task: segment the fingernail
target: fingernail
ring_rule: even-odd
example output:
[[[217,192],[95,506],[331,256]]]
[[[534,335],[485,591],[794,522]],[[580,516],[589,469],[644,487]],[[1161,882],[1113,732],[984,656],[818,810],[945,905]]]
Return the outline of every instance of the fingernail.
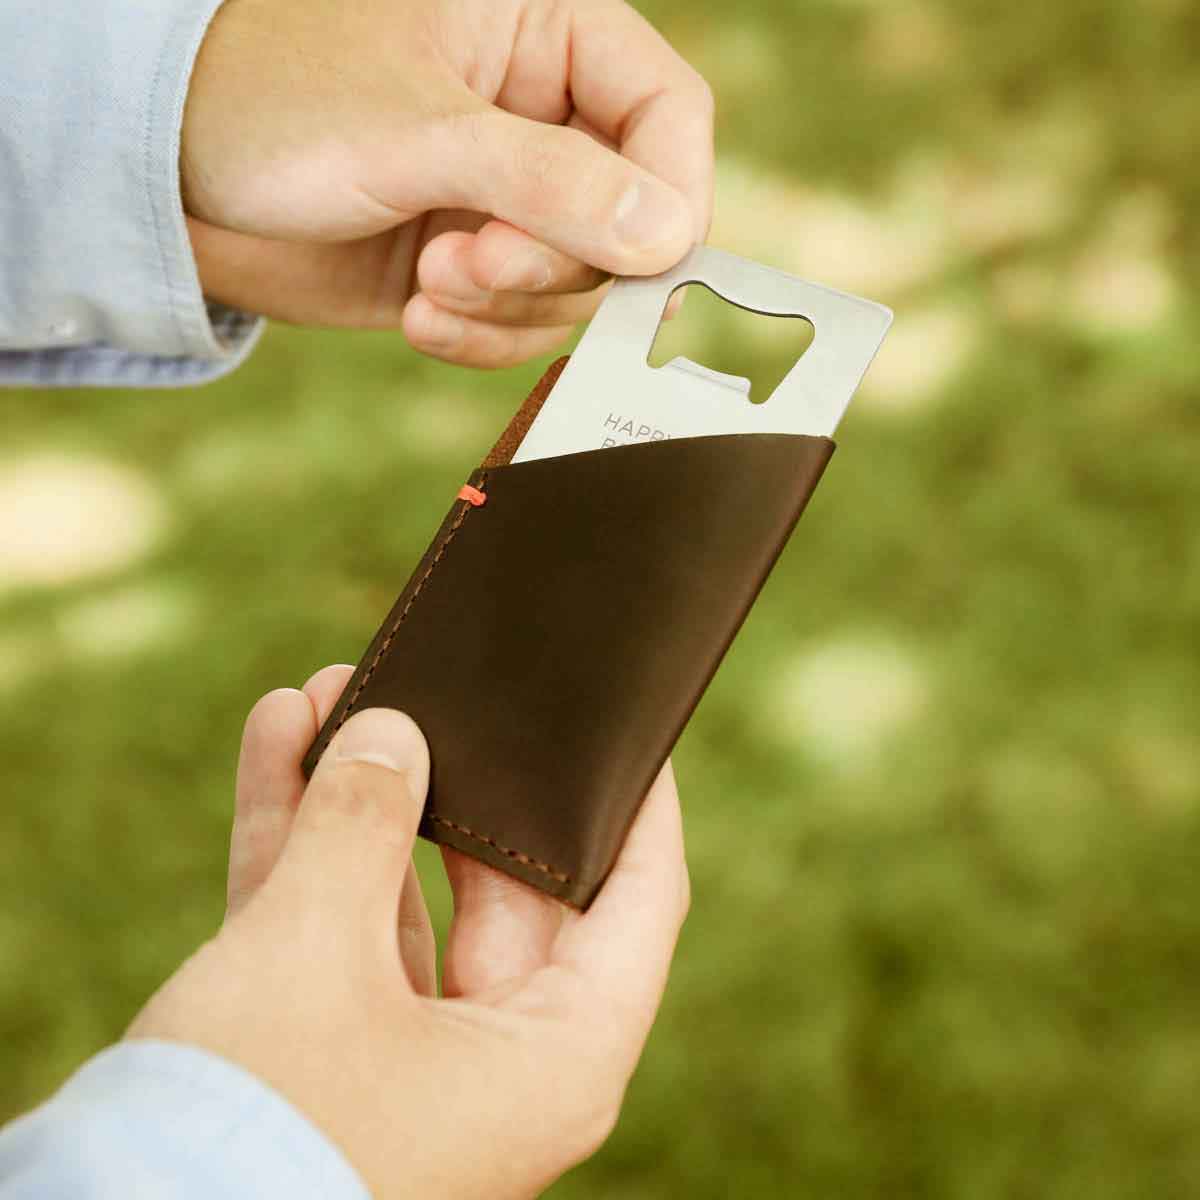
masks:
[[[338,736],[336,744],[336,762],[341,763],[355,763],[382,767],[397,773],[403,773],[405,768],[401,760],[403,747],[401,738],[396,736],[394,724],[386,719],[375,719],[373,711],[347,723]]]
[[[514,252],[507,258],[494,278],[492,285],[492,291],[539,291],[548,286],[552,278],[552,267],[549,257],[542,250],[532,247],[525,247]]]
[[[680,239],[682,229],[689,219],[683,201],[666,186],[636,182],[630,186],[621,198],[615,214],[615,231],[620,240],[629,247],[639,250],[651,249]]]
[[[432,309],[424,323],[421,333],[421,343],[427,347],[444,348],[457,344],[463,337],[465,328],[462,319],[456,315],[439,309]]]

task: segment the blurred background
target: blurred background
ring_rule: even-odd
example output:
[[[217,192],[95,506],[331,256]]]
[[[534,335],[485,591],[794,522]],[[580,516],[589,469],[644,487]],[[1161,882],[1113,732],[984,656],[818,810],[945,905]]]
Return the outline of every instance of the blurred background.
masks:
[[[719,100],[719,198],[712,243],[892,305],[897,323],[839,433],[841,448],[768,588],[677,751],[696,897],[665,1006],[612,1144],[555,1188],[554,1197],[1127,1198],[1194,1196],[1200,1180],[1200,314],[1195,282],[1200,261],[1200,8],[1179,0],[1001,5],[965,0],[748,0],[725,6],[654,0],[641,7],[711,80]],[[486,375],[420,360],[396,337],[272,329],[247,367],[203,392],[0,394],[0,1116],[33,1104],[121,1030],[149,993],[219,921],[235,752],[244,715],[262,692],[359,655],[465,476],[547,363]],[[779,376],[796,350],[776,323],[690,303],[677,331],[709,365]],[[428,893],[443,926],[447,902],[433,853],[421,847]]]

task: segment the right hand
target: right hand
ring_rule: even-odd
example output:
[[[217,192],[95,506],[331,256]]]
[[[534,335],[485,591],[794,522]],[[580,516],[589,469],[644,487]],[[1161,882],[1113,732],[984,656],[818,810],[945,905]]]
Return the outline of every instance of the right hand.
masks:
[[[292,322],[402,329],[416,349],[464,365],[499,366],[548,352],[597,307],[609,274],[651,274],[670,268],[708,234],[713,188],[713,101],[706,83],[625,0],[277,0],[224,0],[198,55],[185,111],[181,160],[184,201],[204,289],[210,298]]]
[[[411,719],[390,710],[368,710],[353,717],[336,735],[305,790],[299,763],[351,672],[339,666],[322,672],[301,691],[276,691],[261,700],[248,720],[241,756],[226,924],[153,997],[126,1035],[192,1043],[240,1064],[277,1089],[339,1145],[378,1199],[518,1200],[536,1193],[595,1150],[609,1134],[657,1009],[689,895],[677,795],[669,763],[651,790],[608,881],[585,915],[454,851],[445,851],[455,902],[441,999],[436,994],[434,940],[410,854],[429,779],[426,743]]]

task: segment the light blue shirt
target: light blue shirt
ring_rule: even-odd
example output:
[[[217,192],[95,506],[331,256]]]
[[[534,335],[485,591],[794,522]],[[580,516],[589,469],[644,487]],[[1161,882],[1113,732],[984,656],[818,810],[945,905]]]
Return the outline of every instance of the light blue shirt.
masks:
[[[180,195],[179,148],[184,103],[196,52],[220,0],[1,0],[0,5],[0,383],[42,386],[176,386],[209,381],[237,366],[250,351],[262,323],[245,314],[205,304],[187,232]]]
[[[86,1064],[49,1102],[0,1131],[0,1199],[12,1200],[369,1200],[367,1191],[343,1155],[275,1091],[236,1066],[196,1048],[163,1042],[131,1041],[110,1048]]]
[[[257,319],[204,302],[182,212],[179,179],[179,143],[184,99],[197,48],[220,0],[0,0],[0,383],[48,386],[95,385],[175,386],[208,381],[232,369],[248,354],[261,328]],[[367,1200],[364,1186],[338,1149],[281,1096],[247,1072],[199,1049],[166,1043],[130,1042],[111,1048],[85,1065],[50,1101],[0,1132],[0,1200],[316,1200]]]

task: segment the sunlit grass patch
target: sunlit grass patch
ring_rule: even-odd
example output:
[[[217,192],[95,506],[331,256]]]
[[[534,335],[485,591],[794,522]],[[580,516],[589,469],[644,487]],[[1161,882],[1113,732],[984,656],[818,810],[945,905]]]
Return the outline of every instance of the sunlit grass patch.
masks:
[[[978,323],[969,307],[961,303],[943,303],[935,309],[905,311],[889,335],[867,374],[862,387],[862,402],[881,410],[908,411],[936,400],[941,390],[964,368],[982,338]]]
[[[0,591],[19,587],[60,585],[127,567],[147,554],[160,540],[167,520],[162,500],[148,480],[131,467],[88,455],[71,455],[49,450],[0,462]]]
[[[878,635],[843,635],[784,657],[759,697],[759,721],[771,737],[800,746],[815,759],[838,770],[853,772],[869,768],[890,740],[922,714],[930,698],[930,680],[920,658],[894,640]]]

